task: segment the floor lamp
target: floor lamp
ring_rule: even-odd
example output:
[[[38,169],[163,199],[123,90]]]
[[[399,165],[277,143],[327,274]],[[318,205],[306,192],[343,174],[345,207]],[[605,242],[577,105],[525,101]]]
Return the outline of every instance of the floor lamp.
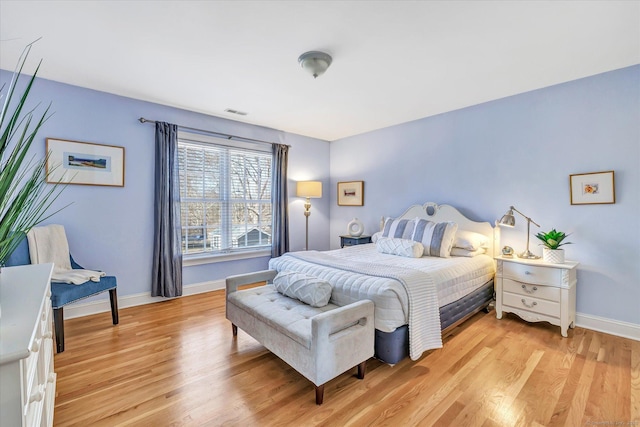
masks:
[[[305,250],[308,250],[309,218],[311,205],[310,198],[322,198],[322,182],[316,181],[298,181],[297,184],[297,189],[296,193],[297,197],[302,197],[307,198],[304,205],[305,209],[304,214],[306,218]]]

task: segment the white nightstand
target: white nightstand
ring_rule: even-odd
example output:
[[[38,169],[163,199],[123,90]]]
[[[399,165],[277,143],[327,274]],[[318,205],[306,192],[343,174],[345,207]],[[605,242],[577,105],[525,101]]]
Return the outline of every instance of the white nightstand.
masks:
[[[539,260],[531,260],[516,258],[497,257],[496,287],[496,317],[501,320],[503,312],[512,312],[528,322],[546,321],[554,325],[560,326],[562,336],[567,337],[567,329],[575,327],[577,268],[579,263],[570,261],[560,264],[552,264]]]

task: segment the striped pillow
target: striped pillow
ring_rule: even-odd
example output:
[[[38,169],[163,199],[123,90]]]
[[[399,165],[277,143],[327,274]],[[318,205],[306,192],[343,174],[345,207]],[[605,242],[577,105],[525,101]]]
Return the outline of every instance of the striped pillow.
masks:
[[[429,256],[449,258],[458,226],[455,222],[446,222],[436,223],[424,219],[420,219],[416,221],[412,237],[412,240],[423,243],[424,249],[424,255]]]
[[[414,219],[386,218],[382,232],[381,237],[399,238],[406,239],[411,239],[412,234],[414,229]]]

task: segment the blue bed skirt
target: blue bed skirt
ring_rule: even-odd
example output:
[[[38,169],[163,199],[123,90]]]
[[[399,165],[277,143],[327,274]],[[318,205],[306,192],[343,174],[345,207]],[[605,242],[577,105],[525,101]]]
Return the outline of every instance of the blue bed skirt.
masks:
[[[494,284],[492,279],[480,288],[460,299],[440,308],[440,317],[441,327],[444,336],[448,331],[447,328],[452,328],[462,321],[488,306],[493,299],[494,295]],[[409,346],[408,325],[404,325],[389,333],[375,330],[375,357],[384,362],[390,364],[396,364],[409,355]]]

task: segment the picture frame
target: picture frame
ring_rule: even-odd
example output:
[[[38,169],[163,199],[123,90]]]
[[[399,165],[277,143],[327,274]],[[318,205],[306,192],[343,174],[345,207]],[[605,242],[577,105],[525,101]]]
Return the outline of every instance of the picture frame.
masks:
[[[570,199],[571,205],[594,204],[615,204],[614,171],[605,171],[603,172],[597,172],[577,174],[572,174],[569,176],[570,182]]]
[[[350,181],[348,182],[338,182],[337,187],[337,202],[338,206],[364,206],[364,181]]]
[[[46,165],[46,183],[56,183],[103,186],[124,187],[125,153],[124,147],[58,139],[54,138],[46,138],[46,150],[49,155]]]

